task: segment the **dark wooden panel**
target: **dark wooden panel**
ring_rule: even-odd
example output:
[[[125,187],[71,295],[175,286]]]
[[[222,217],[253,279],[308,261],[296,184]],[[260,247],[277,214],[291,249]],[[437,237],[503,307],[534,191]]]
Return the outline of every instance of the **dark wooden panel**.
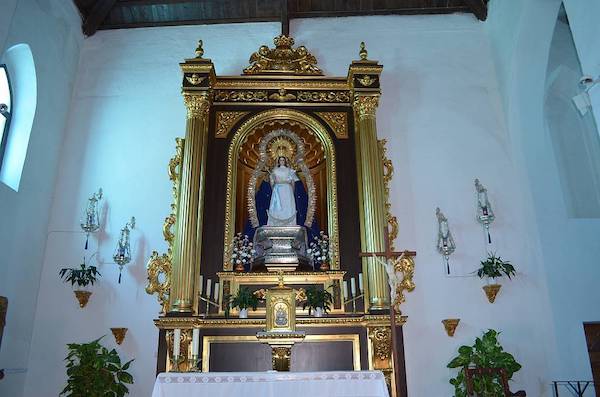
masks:
[[[349,370],[353,370],[353,343],[350,341],[310,342],[305,341],[293,347],[291,363],[291,370],[297,372],[324,371]]]
[[[590,365],[591,365],[596,394],[600,396],[600,322],[595,322],[593,323],[584,323],[584,329],[586,337],[588,351],[590,359]]]
[[[271,348],[267,345],[259,343],[217,343],[211,343],[210,350],[209,368],[211,372],[257,372],[272,370],[271,357]]]

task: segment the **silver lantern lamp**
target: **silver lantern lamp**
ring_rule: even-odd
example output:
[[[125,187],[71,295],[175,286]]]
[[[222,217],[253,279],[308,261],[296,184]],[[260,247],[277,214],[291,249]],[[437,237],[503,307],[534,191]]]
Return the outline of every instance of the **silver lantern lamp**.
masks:
[[[444,258],[446,266],[447,274],[450,275],[449,259],[450,255],[455,251],[456,247],[452,234],[450,231],[448,221],[444,214],[442,212],[439,207],[436,210],[436,215],[438,222],[438,236],[437,247],[438,251]]]
[[[477,218],[478,222],[482,224],[485,230],[487,237],[488,244],[491,244],[491,237],[489,229],[490,225],[494,220],[495,216],[488,198],[487,190],[480,182],[478,178],[474,180],[475,185],[477,197]]]
[[[91,195],[88,200],[84,215],[84,218],[80,224],[81,228],[86,234],[86,238],[85,249],[88,250],[88,242],[90,233],[96,232],[100,227],[100,221],[98,205],[103,196],[102,188],[99,188],[98,192]]]
[[[132,217],[130,221],[126,223],[124,227],[121,230],[120,235],[115,252],[112,258],[119,267],[119,274],[118,283],[121,284],[121,277],[123,266],[127,264],[131,261],[130,234],[131,230],[135,227],[135,217]]]

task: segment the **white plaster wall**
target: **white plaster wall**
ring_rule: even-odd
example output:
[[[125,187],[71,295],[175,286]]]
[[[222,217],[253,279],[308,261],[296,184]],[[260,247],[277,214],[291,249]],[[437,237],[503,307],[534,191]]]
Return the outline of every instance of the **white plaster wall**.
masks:
[[[403,312],[410,317],[405,328],[405,346],[410,396],[435,396],[452,394],[447,382],[453,372],[445,368],[460,344],[469,343],[489,327],[502,330],[501,342],[524,366],[514,382],[534,396],[548,395],[548,365],[554,360],[551,315],[535,234],[530,234],[533,218],[524,205],[527,185],[516,169],[512,139],[506,128],[503,106],[485,26],[470,15],[441,16],[403,16],[302,20],[292,22],[292,35],[315,54],[326,74],[345,76],[349,62],[358,57],[358,42],[366,41],[370,56],[384,64],[382,99],[378,116],[379,135],[388,139],[388,148],[397,171],[392,185],[393,209],[400,221],[399,248],[417,249],[416,291],[409,295]],[[165,167],[173,152],[174,138],[184,134],[185,111],[179,92],[181,76],[177,63],[193,54],[197,38],[204,39],[205,56],[212,58],[219,74],[238,74],[247,63],[248,56],[262,44],[270,44],[280,25],[262,24],[178,27],[128,30],[101,31],[84,43],[52,209],[25,396],[56,395],[65,382],[64,359],[67,342],[84,342],[108,333],[104,343],[115,346],[109,328],[124,325],[131,330],[119,351],[125,358],[135,357],[133,396],[149,395],[154,377],[157,333],[152,323],[159,309],[155,297],[144,294],[145,263],[152,249],[165,250],[160,228],[169,208],[171,193]],[[86,310],[79,310],[70,289],[58,280],[58,270],[65,265],[75,265],[83,253],[84,236],[76,231],[86,197],[101,186],[105,190],[103,231],[93,243],[91,251],[99,250],[101,279]],[[497,252],[516,263],[520,273],[516,281],[506,282],[496,304],[490,306],[481,289],[482,283],[471,275],[484,253],[484,236],[474,217],[475,202],[473,180],[477,176],[488,187],[498,218],[491,231]],[[449,218],[459,248],[452,258],[453,270],[462,277],[446,277],[440,256],[435,252],[436,224],[434,210],[439,205]],[[139,222],[134,232],[135,260],[125,270],[122,284],[117,284],[117,268],[109,262],[121,225],[134,214]],[[446,336],[440,320],[459,316],[462,322],[453,340]]]
[[[515,377],[515,387],[525,388],[530,395],[539,396],[549,395],[548,361],[552,360],[551,316],[542,266],[533,252],[534,236],[528,234],[527,222],[533,219],[524,211],[521,181],[515,167],[489,42],[483,25],[468,14],[446,16],[394,17],[371,18],[367,29],[357,29],[364,21],[359,19],[307,20],[292,24],[294,35],[305,44],[318,43],[319,59],[329,73],[344,74],[348,59],[356,57],[357,43],[364,39],[371,58],[380,60],[384,67],[382,79],[383,94],[378,115],[379,136],[388,139],[388,147],[397,171],[391,189],[393,210],[400,222],[399,249],[417,249],[416,291],[408,295],[403,311],[409,318],[405,330],[405,346],[409,396],[438,396],[452,394],[448,380],[455,372],[444,368],[460,344],[469,344],[487,328],[502,330],[501,341],[524,367]],[[473,180],[478,176],[487,187],[498,218],[492,228],[493,249],[516,265],[520,274],[514,282],[506,281],[495,305],[489,305],[481,289],[482,282],[471,274],[485,254],[484,236],[475,219],[475,202]],[[462,277],[446,277],[440,255],[435,250],[437,231],[435,206],[440,206],[449,219],[458,248],[450,260],[455,272]],[[441,323],[442,318],[462,318],[454,339],[447,338]]]
[[[82,38],[79,14],[72,3],[59,0],[44,1],[22,0],[5,0],[0,3],[0,64],[5,50],[19,43],[27,43],[31,48],[36,66],[38,94],[38,102],[44,105],[37,107],[19,191],[15,191],[0,182],[0,294],[9,297],[8,315],[0,356],[0,368],[12,369],[0,383],[0,396],[21,396],[25,382],[35,309],[42,265],[50,207],[53,195],[59,156],[59,150],[62,143]]]
[[[543,0],[526,2],[516,13],[520,22],[517,26],[506,25],[502,16],[514,13],[515,3],[495,0],[491,3],[490,21],[497,21],[489,26],[497,61],[505,64],[503,68],[511,71],[509,76],[503,80],[506,106],[506,114],[516,163],[531,191],[527,210],[535,215],[535,221],[530,224],[529,232],[532,237],[538,235],[536,252],[545,270],[554,316],[554,327],[558,357],[550,362],[552,379],[592,379],[582,322],[597,321],[600,317],[600,293],[596,285],[600,272],[598,267],[600,219],[572,219],[568,216],[560,184],[558,166],[553,151],[549,133],[545,125],[543,109],[545,83],[550,43],[560,4],[559,0],[547,1]],[[568,0],[565,5],[584,72],[589,74],[591,66],[599,56],[599,50],[591,44],[597,42],[597,36],[591,34],[598,27],[595,22],[600,14],[597,2]],[[503,51],[507,26],[511,29],[517,29],[516,41],[509,52]]]
[[[185,135],[185,108],[180,94],[181,76],[179,64],[185,57],[193,57],[198,38],[204,40],[205,56],[214,59],[218,74],[239,74],[246,65],[248,57],[262,43],[271,43],[280,25],[267,23],[102,31],[84,41],[67,131],[48,231],[49,235],[39,296],[25,396],[56,396],[65,385],[64,359],[68,342],[87,342],[106,334],[103,344],[116,348],[124,359],[136,358],[131,370],[136,382],[131,388],[130,396],[150,396],[155,373],[158,332],[151,321],[158,316],[159,306],[155,297],[146,294],[146,263],[153,249],[164,252],[166,248],[161,231],[164,218],[168,215],[171,198],[171,185],[167,175],[167,164],[174,151],[176,137]],[[89,252],[98,252],[98,264],[102,277],[85,309],[80,310],[70,287],[58,280],[59,268],[77,265],[84,254],[85,235],[79,232],[79,222],[87,197],[99,187],[104,189],[102,234],[92,239]],[[134,215],[138,223],[132,233],[134,260],[124,269],[122,283],[118,285],[118,268],[111,261],[120,228]],[[128,327],[129,331],[123,345],[117,346],[110,331],[110,327]]]

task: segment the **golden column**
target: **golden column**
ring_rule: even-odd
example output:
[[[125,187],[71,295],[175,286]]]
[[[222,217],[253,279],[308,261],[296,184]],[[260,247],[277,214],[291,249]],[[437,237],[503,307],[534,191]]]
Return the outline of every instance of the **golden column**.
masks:
[[[214,66],[210,60],[202,58],[203,52],[201,42],[196,50],[197,58],[188,59],[180,65],[184,74],[182,92],[187,111],[186,134],[184,144],[180,180],[175,239],[173,255],[170,300],[170,312],[197,312],[197,305],[196,292],[198,287],[195,282],[199,278],[202,241],[203,209],[206,151],[209,120],[208,116],[211,103],[211,86],[215,79]]]
[[[361,247],[363,252],[381,252],[385,250],[385,236],[384,229],[387,225],[382,157],[378,144],[376,124],[376,110],[378,106],[380,94],[380,77],[383,67],[376,61],[368,60],[364,43],[361,43],[360,60],[352,62],[349,69],[348,78],[354,94],[355,130],[360,220],[361,236]],[[366,309],[373,311],[389,309],[390,299],[386,272],[383,266],[374,258],[362,258],[363,273],[367,275],[366,302]]]

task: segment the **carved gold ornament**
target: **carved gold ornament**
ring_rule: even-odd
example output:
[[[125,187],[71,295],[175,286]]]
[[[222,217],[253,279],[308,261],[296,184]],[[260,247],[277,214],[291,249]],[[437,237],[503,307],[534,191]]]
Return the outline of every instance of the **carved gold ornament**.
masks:
[[[395,293],[395,298],[393,303],[397,313],[401,313],[400,306],[405,300],[405,292],[412,292],[415,288],[415,284],[413,280],[415,264],[412,257],[404,253],[403,255],[393,260],[393,265],[396,275],[402,274],[402,279],[396,284]]]
[[[391,228],[389,235],[389,242],[391,251],[395,250],[394,246],[394,242],[398,235],[399,224],[396,217],[392,215],[390,197],[390,183],[392,179],[394,171],[393,163],[387,156],[386,139],[378,140],[379,150],[380,150],[383,164],[383,176],[384,184],[385,206],[387,223]]]
[[[333,131],[335,135],[338,139],[348,139],[348,120],[346,112],[317,112],[316,114],[322,118],[328,125]]]
[[[215,138],[226,138],[234,125],[243,117],[250,112],[228,111],[221,111],[216,113],[216,127]]]
[[[300,91],[296,94],[299,102],[320,102],[345,103],[350,102],[350,95],[348,91]]]
[[[366,48],[366,46],[364,42],[362,42],[360,43],[359,56],[362,61],[363,61],[367,60],[368,56],[368,52]]]
[[[181,138],[176,138],[176,151],[174,156],[170,159],[168,167],[168,175],[173,184],[172,189],[173,201],[171,205],[171,213],[165,219],[163,226],[163,236],[168,245],[167,253],[160,255],[157,251],[153,251],[147,265],[147,273],[148,283],[146,287],[146,293],[151,294],[156,293],[161,307],[161,314],[167,313],[169,306],[169,296],[171,284],[172,257],[174,240],[175,236],[172,229],[176,222],[177,205],[179,196],[179,185],[183,155],[183,151],[185,140]]]
[[[195,73],[191,74],[193,75],[186,75],[185,77],[188,82],[193,85],[197,85],[201,83],[201,82],[206,78]]]
[[[216,91],[214,97],[216,102],[263,102],[269,100],[267,91],[259,90],[260,91],[244,90],[220,90]]]
[[[287,90],[282,88],[283,89],[279,89],[277,93],[274,93],[269,96],[269,99],[275,101],[283,102],[287,102],[292,101],[296,99],[296,95],[287,92]]]
[[[392,346],[391,327],[383,326],[379,327],[372,328],[369,334],[369,338],[372,344],[373,348],[373,354],[375,358],[382,362],[387,361],[391,359]],[[379,369],[384,369],[382,368],[376,368]]]
[[[368,75],[364,75],[364,76],[358,79],[358,80],[363,86],[368,87],[375,83],[377,79],[372,77]]]
[[[274,38],[275,49],[271,49],[264,45],[260,47],[258,51],[252,54],[249,60],[250,66],[244,69],[244,74],[284,74],[307,75],[322,75],[322,71],[317,66],[317,60],[303,45],[295,49],[291,47],[294,45],[294,39],[285,35],[281,35]]]
[[[209,111],[211,101],[210,94],[211,93],[205,92],[191,94],[189,93],[183,93],[184,102],[186,106],[187,110],[187,115],[188,119],[195,118],[203,118],[207,116]]]
[[[453,337],[455,333],[455,331],[460,321],[460,319],[445,319],[443,320],[442,321],[442,325],[443,324],[447,334],[449,337]]]
[[[377,108],[379,103],[379,96],[374,96],[356,95],[353,104],[359,118],[362,119],[368,117],[375,117]]]
[[[499,292],[501,288],[501,284],[491,284],[482,287],[490,303],[494,303]]]
[[[120,327],[121,328],[110,328],[113,335],[117,344],[121,345],[126,335],[128,328],[124,328]]]

